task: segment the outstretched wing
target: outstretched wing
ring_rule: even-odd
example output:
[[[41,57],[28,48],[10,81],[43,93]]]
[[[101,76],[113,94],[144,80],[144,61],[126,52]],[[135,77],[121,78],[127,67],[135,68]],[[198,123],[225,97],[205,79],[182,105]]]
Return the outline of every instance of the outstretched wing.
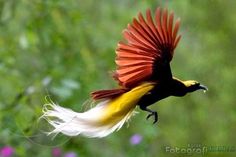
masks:
[[[138,19],[134,18],[132,23],[128,24],[127,28],[123,31],[123,35],[127,42],[119,42],[116,51],[117,56],[115,61],[117,65],[117,69],[114,74],[114,78],[119,81],[119,84],[124,87],[131,87],[135,86],[141,82],[146,81],[159,79],[155,76],[171,75],[169,64],[173,56],[174,50],[178,43],[181,37],[180,35],[177,35],[180,23],[180,19],[177,19],[174,24],[174,14],[172,11],[169,15],[167,9],[161,10],[160,8],[156,8],[155,16],[153,19],[152,17],[150,9],[147,9],[146,14],[146,20],[140,12],[138,15]]]

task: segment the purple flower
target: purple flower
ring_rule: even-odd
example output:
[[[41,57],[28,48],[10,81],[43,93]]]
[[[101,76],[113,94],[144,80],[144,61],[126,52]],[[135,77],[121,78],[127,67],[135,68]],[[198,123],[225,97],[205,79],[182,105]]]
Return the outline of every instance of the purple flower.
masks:
[[[131,135],[130,142],[132,145],[136,145],[140,143],[141,142],[143,137],[139,134],[134,134],[132,137]]]
[[[77,154],[74,152],[68,152],[63,156],[66,157],[77,157]]]
[[[14,148],[13,148],[9,146],[6,146],[0,149],[0,156],[3,157],[11,157],[12,156],[14,152]]]
[[[52,151],[52,156],[55,157],[60,157],[62,153],[60,148],[53,148]]]

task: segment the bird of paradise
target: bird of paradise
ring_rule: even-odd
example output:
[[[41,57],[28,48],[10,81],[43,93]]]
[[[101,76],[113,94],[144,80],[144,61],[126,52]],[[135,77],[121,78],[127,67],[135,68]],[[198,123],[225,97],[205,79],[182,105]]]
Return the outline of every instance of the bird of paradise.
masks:
[[[114,73],[113,78],[118,82],[119,86],[117,89],[95,91],[91,93],[93,100],[95,100],[96,106],[82,113],[78,113],[66,108],[57,105],[52,102],[44,105],[42,117],[46,119],[54,128],[49,134],[58,133],[62,133],[69,136],[74,136],[81,135],[89,137],[104,137],[121,128],[123,125],[134,113],[136,106],[140,106],[140,109],[148,112],[147,119],[153,116],[154,120],[153,123],[158,122],[158,116],[157,112],[150,109],[148,107],[156,102],[169,96],[176,96],[180,97],[192,92],[200,89],[207,90],[207,87],[194,80],[183,81],[172,76],[170,64],[174,54],[174,51],[181,37],[178,33],[180,23],[180,19],[174,20],[174,13],[172,12],[169,14],[167,9],[157,8],[153,18],[150,9],[146,9],[146,18],[140,13],[138,14],[138,18],[134,18],[131,24],[129,24],[123,33],[126,42],[119,42],[116,49],[116,57],[115,61],[117,65],[117,69]]]

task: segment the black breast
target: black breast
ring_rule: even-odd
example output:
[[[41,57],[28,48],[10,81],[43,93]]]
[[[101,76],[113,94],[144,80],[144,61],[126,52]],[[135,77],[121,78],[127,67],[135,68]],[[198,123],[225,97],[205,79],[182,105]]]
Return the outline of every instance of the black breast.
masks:
[[[166,88],[164,84],[163,85],[159,85],[155,86],[152,90],[145,95],[139,100],[138,104],[142,104],[143,105],[148,106],[156,102],[169,96],[170,96],[170,91]]]
[[[186,93],[186,88],[184,84],[180,81],[175,79],[173,79],[163,82],[158,82],[156,86],[149,92],[145,95],[138,101],[138,105],[142,104],[143,105],[148,106],[156,102],[169,96],[184,96]]]

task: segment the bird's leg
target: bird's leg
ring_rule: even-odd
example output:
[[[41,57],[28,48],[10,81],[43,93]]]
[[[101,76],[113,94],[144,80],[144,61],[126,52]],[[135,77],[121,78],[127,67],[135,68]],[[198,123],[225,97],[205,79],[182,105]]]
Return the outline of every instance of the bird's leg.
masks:
[[[154,111],[150,109],[146,107],[148,106],[140,104],[139,106],[141,110],[143,110],[148,112],[151,114],[147,114],[149,115],[145,118],[148,120],[151,116],[154,116],[154,120],[153,124],[155,124],[158,120],[158,113],[155,111]]]

